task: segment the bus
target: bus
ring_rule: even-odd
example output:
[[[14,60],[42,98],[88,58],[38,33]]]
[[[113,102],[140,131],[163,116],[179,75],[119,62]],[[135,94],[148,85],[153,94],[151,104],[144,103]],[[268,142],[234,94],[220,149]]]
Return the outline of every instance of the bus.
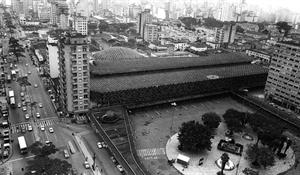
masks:
[[[14,97],[14,91],[12,90],[10,90],[8,94],[9,94],[9,98]]]
[[[10,104],[12,108],[15,108],[16,106],[15,98],[13,97],[11,97],[10,100]]]
[[[27,146],[26,141],[24,136],[19,136],[21,137],[18,137],[19,146],[21,154],[23,154],[27,153]]]

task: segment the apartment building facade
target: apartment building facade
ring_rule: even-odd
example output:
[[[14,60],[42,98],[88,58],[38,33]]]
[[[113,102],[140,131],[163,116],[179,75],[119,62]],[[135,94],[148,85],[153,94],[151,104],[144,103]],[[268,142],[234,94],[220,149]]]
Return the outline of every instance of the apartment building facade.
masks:
[[[300,44],[290,43],[276,43],[273,55],[269,69],[269,72],[265,88],[265,93],[266,99],[293,111],[300,113]]]
[[[58,44],[59,52],[59,87],[59,91],[60,101],[63,113],[67,116],[71,117],[84,116],[89,109],[90,99],[90,89],[89,68],[89,64],[88,55],[89,51],[88,44],[88,40],[85,36],[78,33],[66,34],[64,38],[59,40]]]

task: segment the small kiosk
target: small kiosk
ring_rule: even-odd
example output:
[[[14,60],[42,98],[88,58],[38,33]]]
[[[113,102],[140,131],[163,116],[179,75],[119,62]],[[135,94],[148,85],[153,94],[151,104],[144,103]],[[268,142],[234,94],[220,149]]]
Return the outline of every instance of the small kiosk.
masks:
[[[177,163],[181,164],[185,167],[187,167],[189,164],[190,158],[181,154],[178,155],[176,161],[177,159]]]

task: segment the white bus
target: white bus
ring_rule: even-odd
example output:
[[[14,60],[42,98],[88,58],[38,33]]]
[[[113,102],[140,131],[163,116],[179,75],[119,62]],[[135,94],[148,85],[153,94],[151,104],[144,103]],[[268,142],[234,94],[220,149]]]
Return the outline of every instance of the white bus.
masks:
[[[23,154],[27,153],[27,146],[26,141],[24,136],[19,136],[21,137],[18,137],[19,146],[21,154]]]
[[[9,92],[9,98],[14,97],[14,92],[15,91],[11,90]]]

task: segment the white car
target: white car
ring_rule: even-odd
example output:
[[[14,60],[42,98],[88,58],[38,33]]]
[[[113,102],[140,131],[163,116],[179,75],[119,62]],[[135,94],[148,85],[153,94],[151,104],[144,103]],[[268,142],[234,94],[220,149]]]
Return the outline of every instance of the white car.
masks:
[[[20,104],[19,102],[17,106],[19,107],[17,108],[19,108],[23,107],[22,106],[21,102]]]
[[[47,146],[50,146],[51,142],[48,140],[46,140],[45,143]]]
[[[28,71],[28,74],[31,74],[31,71]]]
[[[36,117],[39,118],[40,118],[40,113],[36,113]]]
[[[90,167],[89,163],[86,161],[85,160],[84,164],[83,164],[86,169],[89,169]]]
[[[121,172],[124,172],[124,170],[122,166],[121,165],[117,165],[117,169]]]
[[[42,108],[43,107],[42,103],[39,103],[39,107]]]
[[[25,106],[21,109],[24,111],[28,110],[27,109]]]
[[[41,131],[45,131],[45,127],[43,126],[41,126]]]
[[[101,142],[97,142],[97,147],[100,149],[103,147]]]
[[[29,66],[29,64],[27,63],[24,65]]]
[[[34,84],[34,87],[37,88],[39,86],[36,84]]]
[[[51,133],[55,132],[54,131],[54,130],[51,126],[49,129],[50,134]]]
[[[28,125],[28,131],[32,131],[33,129],[31,125],[29,123]]]
[[[29,117],[30,119],[29,114],[25,114],[25,119],[29,119]]]

